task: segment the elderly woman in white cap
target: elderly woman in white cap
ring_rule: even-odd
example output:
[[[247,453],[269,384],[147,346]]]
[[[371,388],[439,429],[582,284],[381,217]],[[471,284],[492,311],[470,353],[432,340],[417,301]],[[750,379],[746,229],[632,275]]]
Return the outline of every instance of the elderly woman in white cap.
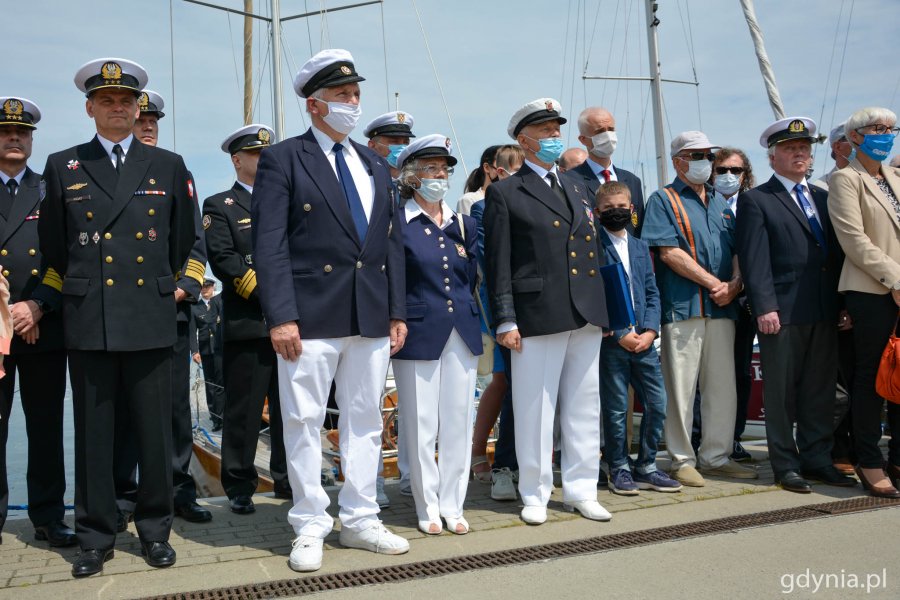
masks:
[[[881,353],[895,328],[900,297],[900,170],[882,164],[889,156],[898,132],[896,114],[886,108],[872,107],[862,109],[851,115],[845,123],[845,135],[851,145],[849,165],[833,174],[829,182],[828,204],[835,233],[846,256],[839,282],[839,290],[845,294],[845,303],[853,323],[855,358],[854,382],[851,392],[851,411],[858,464],[857,473],[864,487],[874,496],[900,498],[900,404],[887,402],[887,418],[892,434],[888,447],[887,475],[883,469],[884,461],[880,446],[883,399],[876,393],[875,384]]]
[[[402,416],[400,437],[410,459],[410,476],[419,529],[430,536],[441,533],[441,516],[452,533],[465,534],[470,528],[462,513],[468,483],[477,359],[482,350],[477,304],[472,296],[476,283],[477,245],[476,224],[471,217],[455,214],[444,201],[450,176],[457,161],[452,155],[450,138],[434,134],[417,139],[399,155],[399,192],[406,201],[400,218],[406,255],[406,304],[408,335],[405,345],[392,359]],[[435,447],[439,437],[440,457],[434,462]]]

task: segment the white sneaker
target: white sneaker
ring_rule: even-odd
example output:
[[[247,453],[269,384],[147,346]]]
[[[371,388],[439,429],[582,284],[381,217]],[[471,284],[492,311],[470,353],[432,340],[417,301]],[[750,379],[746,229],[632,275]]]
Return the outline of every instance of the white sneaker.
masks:
[[[339,538],[341,544],[346,547],[363,549],[382,554],[396,555],[408,552],[410,548],[407,540],[389,531],[382,523],[378,523],[362,531],[353,531],[342,527]]]
[[[569,503],[564,503],[564,507],[570,512],[577,511],[584,517],[592,520],[603,521],[611,521],[612,515],[595,500],[582,500]]]
[[[520,514],[521,518],[526,524],[537,525],[544,523],[547,518],[547,511],[545,506],[529,506],[525,505]]]
[[[315,571],[321,568],[323,553],[323,539],[316,537],[305,535],[298,535],[292,544],[292,549],[289,560],[289,565],[291,569],[300,572],[308,572]]]
[[[385,483],[384,477],[379,476],[376,480],[376,502],[380,508],[388,508],[390,505],[390,501],[384,489]]]
[[[513,475],[509,468],[503,467],[492,472],[492,477],[491,498],[498,501],[512,501],[517,499],[516,489],[513,480]]]

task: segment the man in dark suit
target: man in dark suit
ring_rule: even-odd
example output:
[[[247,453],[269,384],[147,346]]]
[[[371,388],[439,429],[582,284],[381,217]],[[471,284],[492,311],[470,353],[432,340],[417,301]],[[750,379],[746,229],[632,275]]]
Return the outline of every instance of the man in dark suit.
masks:
[[[581,164],[567,171],[568,175],[581,179],[593,197],[601,184],[611,181],[619,181],[627,185],[630,191],[633,210],[631,219],[626,228],[627,234],[640,237],[644,215],[644,198],[641,180],[634,174],[622,168],[613,165],[611,158],[617,147],[616,123],[612,114],[606,109],[599,107],[590,107],[582,111],[578,118],[579,141],[585,146],[588,152],[588,159]]]
[[[98,573],[112,556],[117,531],[113,459],[116,414],[127,405],[138,442],[140,479],[135,521],[143,553],[149,565],[161,568],[175,563],[175,552],[168,543],[173,515],[171,398],[172,380],[172,347],[176,341],[176,274],[183,268],[195,240],[193,187],[181,156],[143,144],[134,138],[133,126],[139,112],[137,98],[148,77],[142,66],[121,59],[100,59],[84,64],[75,77],[77,87],[87,95],[86,111],[95,121],[97,136],[87,143],[51,155],[44,170],[45,193],[39,222],[40,248],[51,266],[43,280],[62,292],[62,316],[72,384],[76,443],[76,533],[82,550],[71,571],[77,577]]]
[[[221,430],[225,399],[223,365],[223,346],[222,323],[223,311],[221,294],[215,295],[215,281],[206,279],[201,288],[201,300],[192,306],[192,315],[190,340],[192,357],[195,363],[202,364],[206,399],[214,433]]]
[[[751,309],[758,325],[761,362],[765,383],[766,426],[769,455],[776,481],[787,491],[810,493],[808,478],[839,486],[854,486],[855,480],[838,472],[831,462],[832,432],[838,366],[837,343],[838,296],[837,284],[844,257],[828,217],[826,192],[807,183],[806,174],[811,158],[811,145],[815,138],[816,123],[805,117],[791,117],[774,122],[763,132],[759,143],[767,148],[774,176],[767,182],[743,194],[737,228],[737,251]],[[797,426],[796,443],[793,434],[794,420]]]
[[[66,488],[63,443],[63,419],[66,382],[66,358],[63,342],[61,315],[51,307],[59,302],[57,291],[40,282],[46,266],[38,249],[38,225],[40,202],[40,176],[26,165],[32,151],[33,132],[41,117],[38,107],[26,99],[0,96],[0,215],[0,261],[3,276],[8,280],[10,293],[9,304],[15,334],[11,342],[9,356],[2,359],[6,376],[0,382],[0,532],[6,520],[9,500],[6,467],[6,447],[10,415],[15,393],[17,375],[28,440],[28,469],[26,475],[29,517],[35,528],[35,539],[48,541],[51,546],[70,546],[76,543],[75,532],[63,522],[64,510],[63,496]]]
[[[231,156],[237,180],[231,189],[207,198],[203,205],[203,221],[210,264],[213,272],[223,283],[222,297],[224,346],[223,353],[225,392],[226,397],[223,414],[221,481],[234,513],[247,515],[256,511],[252,499],[258,484],[258,475],[254,462],[259,436],[259,425],[265,401],[269,401],[271,445],[270,472],[275,484],[275,497],[291,498],[282,428],[275,354],[268,339],[268,332],[259,301],[253,249],[251,243],[251,198],[261,149],[268,147],[274,132],[268,126],[252,123],[232,133],[220,147]]]
[[[596,500],[600,444],[599,358],[603,328],[607,323],[604,289],[599,272],[602,250],[598,244],[591,197],[585,184],[559,176],[555,162],[563,148],[559,127],[566,122],[555,99],[543,98],[525,104],[513,116],[506,131],[522,147],[526,161],[514,176],[490,185],[485,200],[485,258],[491,307],[498,343],[512,350],[511,357],[516,449],[519,468],[519,491],[525,505],[521,515],[526,524],[540,524],[546,520],[546,508],[553,485],[552,461],[553,423],[557,400],[560,404],[563,495],[567,507],[590,519],[608,520],[612,517]]]
[[[405,263],[397,206],[386,161],[348,137],[360,117],[360,80],[349,51],[327,48],[306,62],[295,77],[294,90],[304,101],[313,126],[303,135],[286,140],[262,152],[252,208],[254,252],[257,260],[260,298],[277,360],[291,481],[297,493],[288,518],[297,533],[289,563],[294,570],[309,571],[321,568],[323,540],[333,528],[333,519],[326,511],[330,500],[321,485],[321,432],[330,385],[335,381],[342,466],[346,481],[339,497],[342,545],[391,555],[409,551],[408,541],[388,531],[377,517],[376,482],[382,427],[380,406],[390,354],[401,349],[406,336]]]
[[[174,513],[189,522],[205,522],[211,520],[212,513],[198,504],[196,486],[189,469],[193,448],[193,437],[190,398],[189,324],[192,304],[196,302],[200,292],[200,285],[204,278],[206,265],[206,250],[200,222],[199,205],[194,201],[195,241],[189,258],[177,275],[175,297],[177,308],[177,341],[173,349],[173,378],[172,401]],[[130,417],[124,410],[118,415],[114,468],[118,510],[117,531],[124,532],[133,515],[138,487],[137,480],[137,451],[136,438],[129,429]],[[133,130],[134,135],[144,144],[156,147],[158,142],[158,120],[164,117],[164,101],[160,95],[150,90],[143,90],[138,98],[139,114]],[[192,182],[194,177],[188,172],[189,177]]]

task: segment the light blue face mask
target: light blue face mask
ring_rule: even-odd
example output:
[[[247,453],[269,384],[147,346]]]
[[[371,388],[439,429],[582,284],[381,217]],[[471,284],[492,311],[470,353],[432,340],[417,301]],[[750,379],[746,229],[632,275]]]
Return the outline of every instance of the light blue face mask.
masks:
[[[398,160],[400,153],[408,146],[404,144],[392,144],[387,146],[389,152],[386,158],[387,161],[391,167],[398,168]]]
[[[873,160],[881,162],[887,159],[893,146],[894,136],[889,132],[884,134],[868,134],[864,135],[864,141],[858,148],[867,156]]]
[[[432,204],[440,202],[446,194],[449,188],[449,181],[446,179],[433,179],[425,178],[419,180],[421,184],[417,192],[425,201]]]
[[[564,149],[564,144],[561,138],[544,138],[537,140],[540,145],[540,150],[536,152],[537,159],[545,163],[549,164],[553,163],[557,160]],[[525,136],[533,140],[535,140],[529,136]]]
[[[740,189],[741,180],[739,176],[732,173],[724,173],[716,176],[714,182],[715,189],[725,197],[729,197],[736,193]]]

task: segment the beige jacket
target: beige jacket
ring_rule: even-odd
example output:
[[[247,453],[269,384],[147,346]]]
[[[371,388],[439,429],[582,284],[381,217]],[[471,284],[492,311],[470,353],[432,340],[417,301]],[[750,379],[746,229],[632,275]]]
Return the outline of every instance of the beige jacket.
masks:
[[[836,235],[846,255],[839,282],[839,291],[858,291],[882,295],[889,293],[892,286],[900,281],[900,221],[894,208],[875,181],[855,158],[849,165],[833,174],[829,182],[828,210]],[[900,199],[900,170],[883,164],[881,168],[887,182],[896,196]]]

